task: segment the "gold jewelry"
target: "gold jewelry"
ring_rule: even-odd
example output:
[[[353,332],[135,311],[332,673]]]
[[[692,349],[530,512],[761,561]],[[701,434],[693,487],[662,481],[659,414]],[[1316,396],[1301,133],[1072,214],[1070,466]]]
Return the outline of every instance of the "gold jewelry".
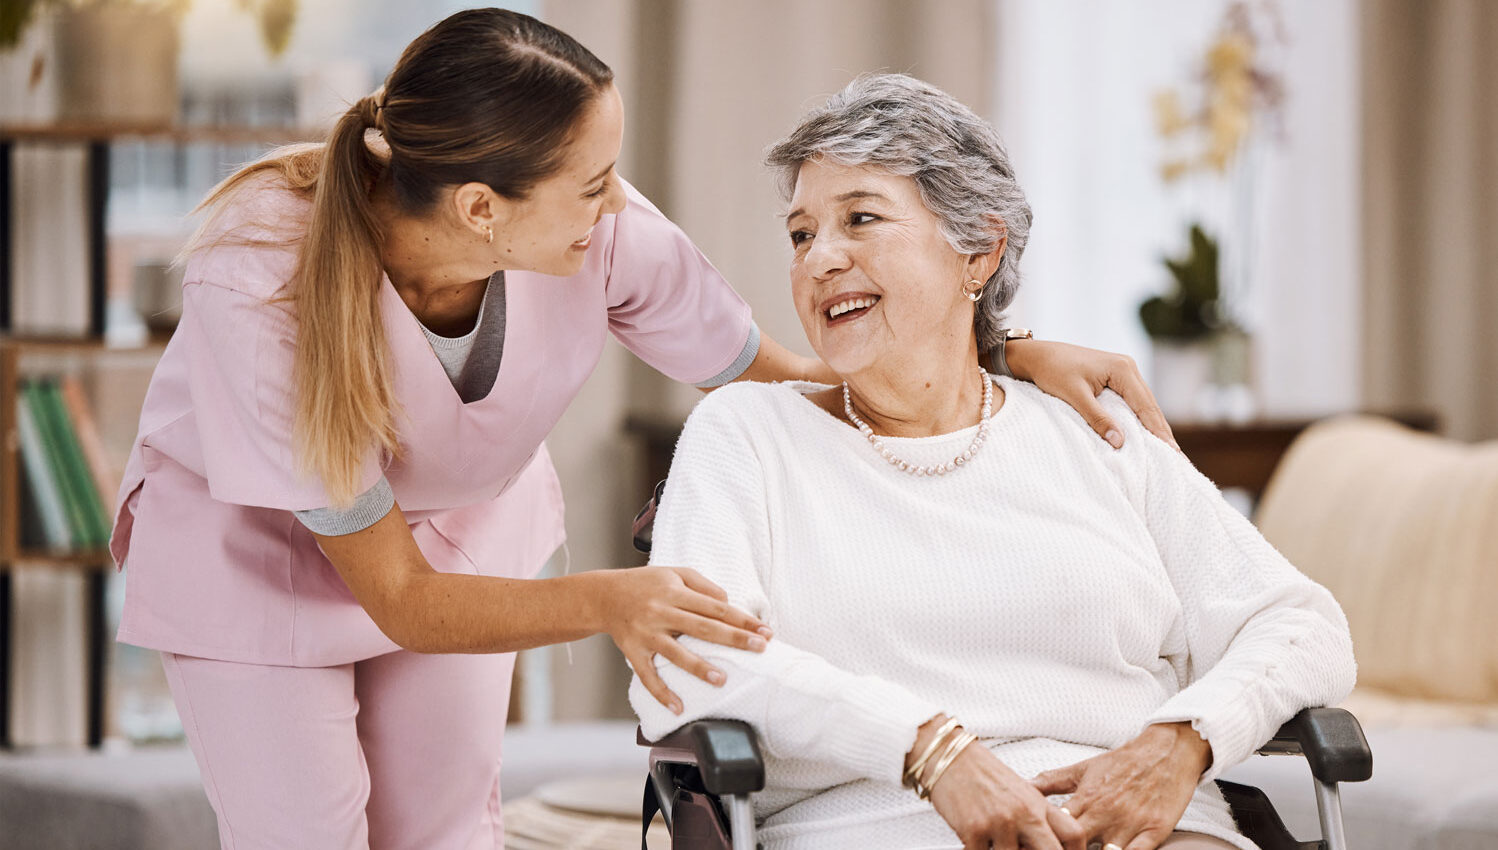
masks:
[[[484,228],[486,235],[486,244],[492,244],[494,236],[493,230],[491,226],[486,225]]]
[[[905,771],[904,782],[907,786],[915,788],[919,794],[920,788],[919,778],[928,761],[949,734],[958,727],[958,721],[954,718],[949,718],[939,729],[920,757]]]
[[[925,792],[923,799],[928,798],[937,783],[942,776],[966,747],[978,740],[977,736],[965,731],[950,743],[940,759],[932,770],[932,776],[925,784],[924,788]]]
[[[984,283],[975,278],[967,280],[962,289],[964,294],[969,300],[974,302],[978,301],[981,296],[984,287]]]

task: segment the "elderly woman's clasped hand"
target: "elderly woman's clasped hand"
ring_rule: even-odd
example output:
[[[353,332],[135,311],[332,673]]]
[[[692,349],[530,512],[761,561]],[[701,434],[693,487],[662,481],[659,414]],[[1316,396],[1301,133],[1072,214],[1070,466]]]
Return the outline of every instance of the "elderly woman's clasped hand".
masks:
[[[1211,747],[1186,723],[1152,724],[1128,743],[1076,764],[1042,773],[1032,781],[1038,793],[1049,795],[1071,795],[1065,804],[1065,811],[1074,817],[1089,842],[1130,850],[1154,850],[1169,837],[1191,800],[1203,773],[1211,764]]]
[[[965,850],[1029,848],[1033,850],[1080,850],[1101,846],[1113,850],[1155,850],[1169,837],[1189,804],[1200,778],[1211,763],[1210,746],[1186,723],[1153,724],[1128,743],[1081,762],[1040,774],[1031,781],[1024,780],[984,746],[967,746],[930,789],[930,802],[963,842]],[[944,726],[941,714],[923,726],[907,759],[907,769]],[[1046,796],[1071,795],[1063,807],[1049,804]]]
[[[1012,850],[1022,847],[1038,850],[1084,850],[1086,834],[1076,819],[1063,809],[1050,805],[1037,788],[1019,776],[984,746],[974,745],[966,748],[956,759],[941,782],[929,793],[932,805],[962,841],[964,850]]]

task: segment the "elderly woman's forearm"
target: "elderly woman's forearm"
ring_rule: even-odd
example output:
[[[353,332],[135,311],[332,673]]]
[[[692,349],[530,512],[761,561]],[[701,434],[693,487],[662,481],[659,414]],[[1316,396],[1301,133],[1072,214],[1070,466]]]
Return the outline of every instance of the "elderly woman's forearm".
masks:
[[[635,677],[629,694],[647,738],[657,738],[693,720],[711,717],[742,720],[754,726],[768,751],[827,763],[839,782],[857,778],[874,778],[898,782],[906,754],[912,747],[919,727],[938,712],[940,707],[899,685],[874,676],[853,674],[779,639],[772,640],[764,653],[752,653],[685,638],[686,647],[726,672],[726,683],[716,688],[672,665],[660,662],[657,667],[670,688],[683,698],[684,714],[676,715],[654,701]]]

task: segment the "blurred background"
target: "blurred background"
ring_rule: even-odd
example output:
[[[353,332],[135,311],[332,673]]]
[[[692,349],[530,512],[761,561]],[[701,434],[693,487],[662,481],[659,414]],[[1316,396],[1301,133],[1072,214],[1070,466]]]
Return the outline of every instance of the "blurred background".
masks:
[[[792,348],[810,354],[789,301],[781,201],[760,159],[802,114],[862,71],[905,71],[942,87],[995,123],[1036,215],[1012,323],[1051,338],[1134,356],[1204,472],[1218,461],[1247,511],[1286,443],[1310,422],[1336,413],[1380,412],[1464,443],[1498,438],[1498,57],[1498,4],[1476,0],[1163,0],[1126,4],[1092,0],[759,0],[537,0],[505,4],[566,29],[613,67],[628,110],[622,172],[688,233],[751,304],[762,330]],[[180,279],[170,262],[193,224],[186,214],[217,180],[278,142],[314,139],[349,102],[377,87],[409,40],[445,15],[474,4],[444,0],[3,0],[0,5],[0,195],[4,194],[1,405],[24,405],[32,392],[54,386],[70,400],[93,480],[111,503],[152,363],[175,320]],[[93,540],[55,539],[31,500],[25,449],[10,430],[0,470],[8,701],[4,739],[17,748],[126,747],[181,738],[179,726],[153,654],[111,644],[120,585]],[[613,344],[550,441],[568,501],[569,549],[547,568],[554,572],[637,564],[627,527],[668,458],[675,430],[700,394],[664,380]],[[528,724],[629,717],[626,666],[606,638],[524,654],[512,720]]]

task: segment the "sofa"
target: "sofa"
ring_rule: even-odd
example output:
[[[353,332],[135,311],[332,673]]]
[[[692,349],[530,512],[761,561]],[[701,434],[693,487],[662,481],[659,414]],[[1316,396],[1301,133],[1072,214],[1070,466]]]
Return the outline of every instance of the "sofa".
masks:
[[[1254,515],[1259,529],[1290,561],[1333,592],[1347,614],[1359,665],[1358,687],[1344,705],[1361,719],[1374,755],[1374,776],[1369,782],[1342,786],[1344,817],[1350,846],[1361,850],[1468,850],[1498,848],[1498,442],[1471,445],[1416,432],[1375,417],[1343,417],[1316,424],[1296,439],[1276,469]],[[1230,771],[1225,778],[1264,788],[1298,837],[1315,835],[1317,824],[1309,774],[1302,760],[1258,757]]]

